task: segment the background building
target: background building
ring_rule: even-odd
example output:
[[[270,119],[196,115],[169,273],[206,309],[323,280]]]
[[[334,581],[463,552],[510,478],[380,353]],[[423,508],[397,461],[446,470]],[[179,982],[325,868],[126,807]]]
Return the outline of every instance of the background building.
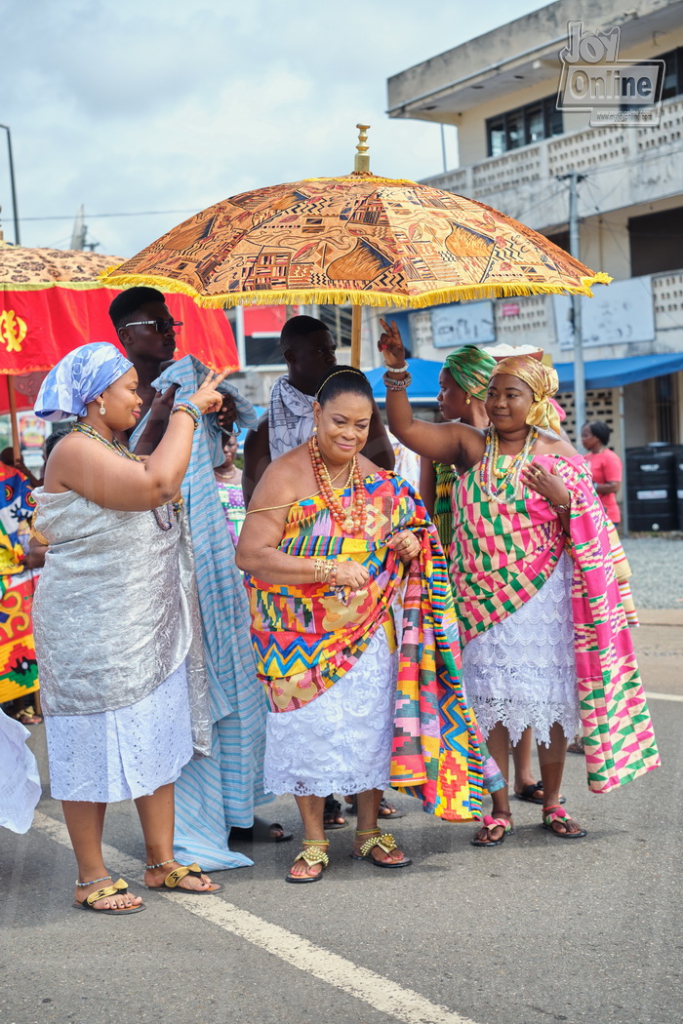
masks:
[[[606,0],[561,0],[393,76],[388,83],[389,115],[441,122],[444,133],[457,132],[458,167],[427,178],[427,183],[486,203],[525,223],[568,250],[568,181],[562,177],[574,168],[584,177],[579,186],[581,258],[589,267],[610,273],[615,284],[595,288],[595,298],[582,300],[588,419],[604,419],[614,428],[613,447],[618,451],[656,441],[681,443],[683,435],[683,3],[664,0],[634,0],[625,14]],[[551,353],[559,371],[570,432],[573,428],[571,300],[560,296],[532,296],[456,304],[400,315],[402,330],[409,331],[413,356],[439,360],[448,349],[467,342],[539,345]],[[559,53],[567,45],[568,23],[582,21],[584,31],[605,32],[620,28],[619,61],[664,60],[663,93],[659,123],[589,125],[590,113],[558,110],[556,104],[562,66]]]

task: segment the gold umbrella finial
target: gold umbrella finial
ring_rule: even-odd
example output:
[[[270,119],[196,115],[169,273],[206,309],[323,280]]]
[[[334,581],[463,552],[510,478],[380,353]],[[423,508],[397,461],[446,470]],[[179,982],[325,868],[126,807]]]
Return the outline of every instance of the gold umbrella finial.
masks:
[[[367,139],[367,135],[370,125],[358,124],[356,126],[359,130],[359,141],[356,147],[357,151],[354,162],[354,174],[370,174],[370,168],[369,164],[370,160],[368,153],[369,146],[365,145]]]

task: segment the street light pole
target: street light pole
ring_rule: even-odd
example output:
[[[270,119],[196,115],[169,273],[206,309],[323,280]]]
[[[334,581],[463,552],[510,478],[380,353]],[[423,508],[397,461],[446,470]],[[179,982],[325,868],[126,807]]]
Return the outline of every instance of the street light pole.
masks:
[[[4,129],[7,133],[10,182],[12,198],[14,225],[15,244],[20,245],[19,221],[18,214],[16,194],[11,136],[10,128],[4,124],[0,124],[0,128]]]

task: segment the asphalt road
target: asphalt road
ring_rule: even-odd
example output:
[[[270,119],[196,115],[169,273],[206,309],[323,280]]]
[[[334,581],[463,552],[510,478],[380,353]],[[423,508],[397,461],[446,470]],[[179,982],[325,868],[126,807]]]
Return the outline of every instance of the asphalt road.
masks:
[[[602,798],[588,793],[582,757],[570,755],[563,788],[571,811],[590,831],[586,840],[561,841],[539,828],[540,808],[516,802],[516,835],[499,848],[484,851],[469,846],[472,825],[446,825],[425,815],[410,798],[395,796],[407,816],[391,826],[415,865],[399,872],[381,871],[349,859],[351,828],[330,833],[332,866],[320,883],[302,888],[284,884],[283,877],[297,848],[295,843],[254,845],[255,867],[216,874],[226,890],[214,898],[147,894],[147,912],[117,920],[71,909],[74,862],[66,841],[59,805],[44,795],[34,827],[25,837],[0,830],[0,948],[2,967],[0,1024],[375,1024],[548,1024],[679,1024],[682,1019],[681,822],[683,780],[683,691],[679,655],[683,621],[679,611],[670,626],[650,622],[636,636],[645,664],[657,670],[651,707],[664,767]],[[112,805],[105,830],[110,866],[139,890],[144,849],[131,805]],[[266,808],[269,818],[297,826],[293,804],[283,798]],[[32,740],[46,784],[43,729],[34,727]]]

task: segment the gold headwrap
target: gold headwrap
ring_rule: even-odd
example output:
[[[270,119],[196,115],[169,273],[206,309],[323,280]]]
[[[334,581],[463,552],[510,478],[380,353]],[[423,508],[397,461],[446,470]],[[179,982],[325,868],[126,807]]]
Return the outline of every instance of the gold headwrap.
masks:
[[[531,356],[520,355],[507,357],[499,361],[492,373],[492,377],[502,374],[509,374],[522,380],[530,386],[535,397],[526,419],[527,424],[555,431],[560,434],[561,424],[558,412],[549,400],[558,391],[559,383],[557,372]]]

